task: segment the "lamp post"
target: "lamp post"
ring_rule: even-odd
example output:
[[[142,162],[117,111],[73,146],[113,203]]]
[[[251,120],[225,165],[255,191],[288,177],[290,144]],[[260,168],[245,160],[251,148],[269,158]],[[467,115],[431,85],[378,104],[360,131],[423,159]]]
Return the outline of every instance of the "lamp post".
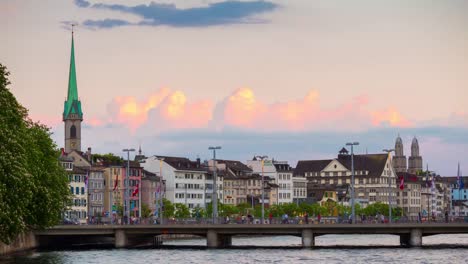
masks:
[[[214,146],[216,147],[211,146],[207,149],[212,150],[213,150],[213,195],[212,199],[213,209],[213,224],[216,224],[217,222],[218,212],[218,208],[217,189],[217,176],[216,157],[216,150],[222,149],[221,148],[221,146]]]
[[[346,143],[347,146],[351,146],[351,168],[352,172],[351,187],[351,198],[352,216],[352,223],[355,224],[355,189],[354,187],[355,183],[354,176],[355,178],[354,163],[354,156],[353,147],[359,145],[359,142],[353,142],[351,143]]]
[[[126,152],[127,152],[127,160],[126,175],[124,183],[124,191],[125,189],[124,198],[124,212],[125,224],[129,224],[129,217],[130,213],[129,202],[129,180],[130,166],[129,153],[135,151],[135,149],[131,148],[129,149],[124,149],[121,151]]]
[[[160,173],[159,186],[159,198],[158,196],[159,204],[159,212],[160,224],[163,224],[163,199],[162,195],[163,189],[162,191],[163,186],[163,182],[162,167],[164,158],[156,158],[158,159],[160,164],[159,169]]]
[[[389,223],[393,222],[392,221],[392,209],[391,190],[391,180],[390,175],[388,175],[389,179],[388,177],[389,191],[388,196],[389,214]],[[391,157],[390,153],[395,151],[395,149],[383,149],[383,151],[387,153],[390,158],[392,158]],[[392,170],[390,170],[390,174],[392,174]]]
[[[264,184],[264,163],[266,158],[267,160],[268,156],[264,155],[265,156],[257,156],[255,157],[261,160],[262,170],[261,179],[262,195],[261,212],[261,223],[264,224],[264,201],[265,197],[264,189],[265,191]]]

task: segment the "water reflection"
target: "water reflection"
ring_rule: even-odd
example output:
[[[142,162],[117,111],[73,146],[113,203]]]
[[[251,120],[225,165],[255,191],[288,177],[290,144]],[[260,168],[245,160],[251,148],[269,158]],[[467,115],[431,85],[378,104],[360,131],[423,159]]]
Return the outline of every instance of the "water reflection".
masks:
[[[165,242],[169,248],[140,250],[102,250],[68,251],[39,252],[24,256],[11,257],[5,260],[11,263],[111,263],[159,263],[249,263],[309,263],[313,261],[321,263],[442,263],[466,263],[466,257],[468,253],[468,235],[442,235],[426,237],[423,240],[424,248],[398,248],[399,240],[398,236],[382,235],[329,235],[316,238],[316,249],[300,249],[301,238],[288,236],[268,237],[233,237],[233,249],[227,249],[209,250],[205,248],[206,239],[176,240]],[[191,246],[182,248],[176,246],[182,245]],[[458,246],[458,248],[451,248],[446,245]],[[270,248],[260,248],[263,246],[270,246]],[[442,243],[445,247],[438,246]]]

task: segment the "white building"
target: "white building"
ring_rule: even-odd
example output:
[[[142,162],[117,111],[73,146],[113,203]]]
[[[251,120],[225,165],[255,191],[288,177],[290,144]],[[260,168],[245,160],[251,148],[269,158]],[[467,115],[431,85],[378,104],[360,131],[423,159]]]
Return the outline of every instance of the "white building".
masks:
[[[277,194],[273,193],[271,199],[272,204],[278,204],[289,203],[293,202],[293,173],[294,171],[288,163],[287,161],[265,160],[263,166],[263,175],[269,177],[275,181],[273,183],[278,185]],[[254,157],[252,160],[247,161],[247,165],[252,168],[254,174],[255,173],[262,174],[262,161]]]
[[[88,205],[87,200],[88,194],[85,182],[87,175],[87,171],[80,167],[74,166],[72,158],[60,157],[60,162],[67,172],[68,176],[70,192],[72,195],[71,205],[64,213],[64,217],[83,224],[87,223],[87,217]]]
[[[200,163],[200,160],[194,161],[181,157],[152,156],[141,161],[141,166],[146,170],[162,177],[165,182],[165,192],[164,197],[173,203],[179,203],[184,204],[191,209],[198,207],[205,208],[207,203],[212,201],[207,197],[206,192],[213,189],[212,188],[213,181],[208,179],[208,168]],[[222,191],[222,179],[221,181],[221,189]],[[163,159],[162,163],[159,159]],[[221,191],[217,193],[221,194]]]

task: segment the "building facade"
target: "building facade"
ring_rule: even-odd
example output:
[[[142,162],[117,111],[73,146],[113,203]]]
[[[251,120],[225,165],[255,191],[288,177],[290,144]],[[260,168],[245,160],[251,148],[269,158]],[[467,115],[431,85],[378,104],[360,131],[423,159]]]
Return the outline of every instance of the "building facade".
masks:
[[[100,167],[92,166],[89,171],[88,183],[87,188],[88,186],[88,196],[89,206],[88,215],[95,223],[103,217],[109,216],[104,209],[105,189],[104,168]]]
[[[355,199],[364,207],[370,204],[377,202],[396,205],[396,175],[392,164],[390,155],[384,154],[366,154],[364,155],[354,155],[354,161],[355,175],[354,179],[355,193]],[[351,185],[351,156],[344,147],[340,152],[337,158],[326,160],[303,160],[299,161],[294,171],[294,175],[307,177],[308,181],[307,191],[309,200],[317,201],[323,197],[316,197],[317,192],[322,194],[323,190],[330,191],[336,191],[345,189]]]
[[[152,156],[141,161],[141,165],[149,172],[160,174],[165,182],[165,198],[169,200],[170,202],[184,204],[190,209],[197,208],[195,207],[206,208],[207,203],[211,202],[206,199],[206,194],[205,189],[207,184],[213,181],[207,181],[208,168],[200,163],[200,160],[192,161],[186,158],[180,157]],[[218,176],[218,184],[222,187],[222,178]],[[218,191],[218,197],[222,198],[222,191]]]

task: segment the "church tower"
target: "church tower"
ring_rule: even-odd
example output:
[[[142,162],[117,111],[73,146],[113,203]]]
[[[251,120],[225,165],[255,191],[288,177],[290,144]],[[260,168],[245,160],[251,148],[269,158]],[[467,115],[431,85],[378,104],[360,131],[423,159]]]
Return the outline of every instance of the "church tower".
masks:
[[[395,154],[393,158],[393,165],[396,172],[405,172],[407,171],[407,167],[406,156],[404,156],[404,153],[402,140],[400,136],[398,134],[395,145]]]
[[[422,171],[422,158],[419,154],[419,146],[418,141],[416,137],[414,137],[412,141],[411,148],[411,156],[409,157],[408,164],[409,162],[408,171],[410,173],[417,173],[418,171]]]
[[[73,150],[81,151],[81,123],[83,119],[83,115],[80,102],[78,96],[76,74],[75,68],[74,47],[73,28],[72,30],[71,54],[70,61],[69,77],[68,88],[68,92],[67,99],[64,103],[64,108],[63,117],[65,132],[65,152],[69,153]]]

